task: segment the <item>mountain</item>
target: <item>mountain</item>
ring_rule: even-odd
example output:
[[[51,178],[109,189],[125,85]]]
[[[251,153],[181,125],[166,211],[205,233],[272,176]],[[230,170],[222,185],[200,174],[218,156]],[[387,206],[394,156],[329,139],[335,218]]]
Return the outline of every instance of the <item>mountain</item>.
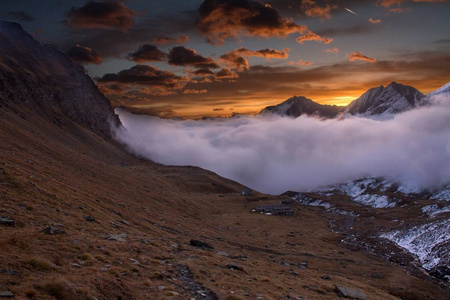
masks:
[[[310,99],[303,97],[299,97],[295,96],[280,104],[273,106],[269,106],[263,109],[259,114],[263,115],[268,114],[274,114],[282,116],[287,116],[296,118],[302,115],[315,116],[321,118],[333,118],[340,114],[344,109],[344,107],[333,105],[323,105],[315,102]]]
[[[62,126],[70,119],[76,123],[87,128],[104,137],[112,137],[112,127],[117,127],[120,123],[109,102],[99,91],[89,76],[85,74],[83,67],[70,61],[66,55],[51,47],[40,44],[30,35],[25,32],[19,24],[0,21],[0,103],[4,105],[15,103],[20,103],[32,111]]]
[[[450,94],[450,82],[440,88],[426,95],[428,96],[432,96],[442,94]]]
[[[347,113],[354,115],[369,115],[392,114],[396,114],[421,106],[426,104],[425,97],[422,93],[413,87],[393,82],[386,87],[382,86],[370,89],[360,97],[349,104],[345,111]]]

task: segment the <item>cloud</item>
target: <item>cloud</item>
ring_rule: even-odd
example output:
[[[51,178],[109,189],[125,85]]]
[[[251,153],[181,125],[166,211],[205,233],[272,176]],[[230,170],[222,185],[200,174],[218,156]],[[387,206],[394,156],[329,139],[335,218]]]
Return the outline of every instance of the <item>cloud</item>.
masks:
[[[408,13],[412,11],[412,9],[410,8],[392,8],[388,10],[390,11],[388,12],[397,13]]]
[[[197,68],[202,68],[215,69],[220,67],[212,58],[208,57],[204,57],[196,53],[196,51],[192,49],[181,46],[177,46],[172,49],[169,53],[169,64],[179,66],[193,66]]]
[[[377,3],[378,4],[384,7],[386,7],[388,8],[395,5],[399,6],[403,3],[407,1],[405,0],[378,0]]]
[[[97,82],[104,83],[119,83],[134,84],[154,86],[162,86],[169,87],[173,88],[179,86],[181,81],[186,80],[186,79],[171,72],[167,71],[160,70],[152,66],[144,65],[136,65],[127,70],[123,70],[117,73],[109,73],[100,78],[96,78]]]
[[[371,23],[376,24],[381,23],[381,19],[376,19],[370,18],[367,20]]]
[[[68,11],[66,13],[67,20],[65,21],[67,26],[71,28],[107,28],[105,29],[117,28],[125,31],[134,25],[133,19],[139,15],[135,11],[131,10],[118,0],[103,1],[89,0],[83,7],[73,7]]]
[[[219,59],[220,62],[227,65],[229,67],[237,69],[239,72],[245,69],[249,69],[249,62],[243,57],[263,57],[268,60],[272,58],[281,59],[287,59],[289,56],[288,52],[291,51],[287,48],[283,49],[282,51],[274,49],[265,49],[253,51],[243,47],[236,49],[220,56]]]
[[[303,33],[308,27],[296,24],[293,20],[281,17],[278,11],[269,4],[250,0],[234,1],[236,0],[205,0],[199,8],[200,18],[197,23],[198,28],[211,44],[222,45],[224,41],[230,38],[237,38],[242,35],[247,36],[253,36],[269,38],[270,37],[285,37],[294,33]]]
[[[325,44],[330,44],[333,40],[334,39],[330,38],[323,37],[313,32],[309,31],[308,32],[301,36],[296,39],[297,42],[301,44],[305,42],[306,41],[315,41],[322,42]]]
[[[339,49],[335,47],[333,48],[323,50],[327,53],[331,53],[335,54],[339,53]]]
[[[198,69],[191,72],[190,73],[191,75],[198,76],[214,76],[215,74],[212,70],[203,68],[204,69]]]
[[[348,57],[349,61],[353,61],[358,60],[364,61],[372,63],[375,63],[377,60],[374,58],[369,57],[365,55],[360,52],[353,52],[349,54],[348,53]]]
[[[199,90],[193,89],[187,89],[183,91],[183,94],[204,94],[208,92],[206,89]]]
[[[124,128],[116,132],[116,138],[127,146],[131,152],[160,163],[172,165],[193,165],[202,167],[266,193],[279,194],[289,190],[302,191],[324,185],[339,183],[368,176],[383,176],[393,180],[398,180],[406,185],[427,188],[438,188],[450,182],[450,143],[450,100],[448,96],[433,106],[421,108],[403,113],[390,120],[381,121],[370,119],[353,117],[342,120],[321,120],[302,116],[296,119],[276,117],[246,117],[199,121],[180,121],[164,120],[154,117],[133,115],[125,111],[117,110]]]
[[[218,72],[216,74],[216,78],[224,78],[222,79],[228,78],[230,79],[237,78],[239,77],[237,73],[234,72],[227,68],[223,68]]]
[[[153,39],[153,43],[157,45],[176,44],[184,44],[189,42],[189,37],[184,35],[179,35],[178,37],[174,38],[164,36],[160,36],[156,37]]]
[[[31,22],[35,20],[35,18],[29,14],[23,11],[12,11],[7,13],[7,16],[11,17],[19,21],[26,22]]]
[[[299,59],[296,63],[296,65],[305,66],[312,66],[313,64],[312,62],[308,61],[303,61]]]
[[[147,44],[146,44],[142,46],[136,51],[128,54],[127,58],[136,62],[146,62],[163,61],[167,59],[167,55],[163,52],[159,50],[156,46]]]
[[[78,45],[77,45],[73,47],[67,52],[67,53],[70,59],[75,62],[82,64],[101,64],[103,60],[101,56],[96,50]]]
[[[321,36],[326,36],[337,37],[339,36],[358,35],[358,34],[365,35],[376,31],[380,29],[379,28],[374,26],[370,26],[370,24],[359,24],[355,26],[349,26],[343,27],[337,26],[329,27],[325,27],[320,30],[317,31],[317,34]]]
[[[329,19],[331,18],[330,11],[337,8],[337,5],[332,5],[328,4],[324,6],[319,6],[315,1],[309,0],[303,0],[301,6],[301,8],[304,12],[306,16],[311,17],[317,17],[323,19]]]

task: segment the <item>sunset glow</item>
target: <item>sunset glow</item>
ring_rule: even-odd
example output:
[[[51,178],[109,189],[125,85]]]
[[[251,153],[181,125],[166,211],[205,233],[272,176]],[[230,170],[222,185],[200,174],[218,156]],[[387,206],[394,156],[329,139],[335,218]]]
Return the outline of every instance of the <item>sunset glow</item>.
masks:
[[[450,9],[449,1],[333,1],[329,0],[317,1],[202,0],[182,1],[113,1],[87,0],[65,1],[55,5],[53,1],[21,1],[2,1],[0,8],[4,19],[18,22],[37,39],[68,53],[72,60],[82,64],[114,106],[125,106],[136,112],[171,117],[198,118],[204,116],[230,116],[237,113],[255,114],[268,105],[277,104],[295,95],[304,96],[322,104],[346,105],[357,98],[369,88],[388,84],[393,81],[414,86],[424,93],[431,91],[450,81],[450,37],[448,32]]]

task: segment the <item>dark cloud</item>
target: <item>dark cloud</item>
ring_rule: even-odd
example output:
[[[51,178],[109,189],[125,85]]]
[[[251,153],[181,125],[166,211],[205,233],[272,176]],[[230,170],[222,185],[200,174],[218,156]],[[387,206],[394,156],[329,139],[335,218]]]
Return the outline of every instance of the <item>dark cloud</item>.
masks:
[[[117,83],[134,84],[154,86],[162,86],[167,87],[174,88],[180,85],[181,81],[185,80],[185,78],[177,75],[169,71],[160,70],[152,66],[144,65],[136,65],[129,69],[121,71],[117,73],[109,73],[100,78],[95,79],[101,83]]]
[[[223,79],[227,78],[229,79],[238,78],[238,75],[234,72],[227,68],[223,68],[218,72],[216,74],[216,78],[220,78],[218,79],[225,78]]]
[[[175,44],[184,44],[189,42],[189,37],[184,35],[179,35],[178,37],[174,38],[164,36],[160,36],[156,37],[153,39],[153,43],[158,45]]]
[[[265,49],[253,51],[243,47],[237,49],[224,54],[219,57],[219,61],[227,65],[228,67],[236,69],[240,71],[244,69],[249,69],[249,62],[243,57],[263,57],[268,60],[272,58],[281,59],[287,59],[289,56],[288,52],[291,51],[287,48],[282,50],[270,49]]]
[[[192,49],[183,47],[184,46],[179,46],[173,48],[169,53],[169,64],[179,66],[193,66],[197,68],[202,68],[215,69],[220,67],[212,58],[208,57],[204,57],[196,53],[196,51]]]
[[[294,33],[303,33],[307,28],[306,26],[297,24],[293,21],[289,19],[281,17],[278,11],[269,4],[250,0],[205,0],[199,8],[200,18],[197,23],[197,26],[210,43],[218,45],[223,44],[226,39],[239,37],[239,35],[265,37],[285,37]]]
[[[145,62],[164,61],[167,59],[167,55],[163,52],[159,50],[156,46],[147,44],[146,44],[142,46],[136,51],[128,54],[127,58],[136,62]]]
[[[102,58],[100,54],[95,50],[87,47],[79,46],[81,45],[77,45],[73,47],[67,52],[67,53],[71,60],[78,63],[83,64],[101,64],[102,62]]]
[[[337,4],[327,4],[323,6],[319,5],[316,1],[308,0],[303,0],[301,4],[301,7],[306,16],[311,17],[317,17],[323,19],[329,19],[331,18],[330,11],[337,8]]]
[[[124,5],[124,4],[117,0],[98,1],[94,0],[89,0],[83,7],[73,7],[68,11],[66,13],[67,20],[65,21],[68,26],[72,28],[117,28],[125,31],[134,25],[133,18],[138,17],[137,13]]]
[[[13,18],[19,21],[26,22],[31,22],[35,20],[34,17],[27,13],[23,11],[12,11],[7,13],[8,16]]]
[[[210,75],[214,76],[215,74],[214,72],[209,69],[208,69],[202,68],[204,69],[198,69],[194,71],[193,71],[189,73],[195,76],[212,76]]]

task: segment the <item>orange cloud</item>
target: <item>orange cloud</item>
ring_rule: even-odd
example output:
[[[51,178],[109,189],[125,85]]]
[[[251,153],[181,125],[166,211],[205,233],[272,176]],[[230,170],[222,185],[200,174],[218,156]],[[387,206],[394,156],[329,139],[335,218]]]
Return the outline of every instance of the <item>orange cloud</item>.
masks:
[[[312,66],[313,64],[312,62],[308,61],[303,61],[300,59],[299,59],[296,64],[296,65],[305,66]]]
[[[156,37],[153,39],[153,43],[157,45],[176,44],[184,44],[189,42],[189,38],[188,36],[180,35],[178,37],[174,38],[163,36]]]
[[[360,52],[353,52],[348,55],[349,61],[353,61],[358,60],[364,61],[372,63],[375,63],[377,60],[374,58],[369,57],[365,55]]]
[[[168,59],[169,64],[177,66],[193,66],[197,68],[202,68],[215,69],[220,67],[212,58],[208,57],[204,57],[196,52],[194,49],[187,48],[182,46],[178,46],[173,48],[169,53],[169,61]]]
[[[268,38],[271,37],[285,37],[294,33],[302,33],[307,30],[306,26],[297,24],[292,20],[281,17],[278,11],[267,3],[263,3],[251,0],[231,1],[213,1],[205,0],[199,8],[200,18],[197,23],[197,26],[210,43],[216,45],[222,45],[227,38],[237,38],[241,35],[248,36],[255,36]]]
[[[396,13],[407,13],[412,11],[412,9],[408,8],[393,8],[389,9],[389,12]]]
[[[335,54],[339,53],[339,49],[337,47],[333,47],[335,48],[327,49],[323,50],[327,53],[331,53]]]
[[[206,89],[199,90],[193,89],[187,89],[183,91],[183,94],[204,94],[208,92]]]
[[[370,18],[367,20],[371,23],[376,24],[381,23],[381,19],[376,19]]]
[[[289,49],[287,48],[283,49],[282,51],[274,49],[265,49],[253,51],[243,47],[240,48],[232,51],[220,56],[219,59],[220,62],[227,65],[229,67],[237,69],[238,71],[242,71],[244,69],[249,69],[249,65],[247,60],[243,57],[263,57],[268,60],[272,58],[281,59],[287,59],[289,55],[288,56]]]
[[[304,12],[306,16],[311,17],[317,17],[323,19],[330,19],[331,17],[330,12],[332,9],[336,9],[338,7],[335,5],[327,5],[322,7],[322,6],[317,5],[315,1],[309,0],[303,0],[301,6],[301,8]]]
[[[315,41],[322,42],[325,44],[329,44],[334,40],[331,38],[321,37],[321,36],[311,31],[308,31],[307,33],[297,38],[296,41],[301,44],[302,44],[306,41]]]
[[[378,0],[377,3],[378,4],[384,7],[390,7],[394,5],[400,6],[402,3],[406,1],[407,0]]]
[[[125,31],[134,25],[133,18],[139,16],[136,12],[127,7],[122,3],[118,1],[103,1],[90,0],[83,6],[78,8],[73,7],[66,13],[67,19],[65,22],[69,27],[76,28],[118,28]]]

